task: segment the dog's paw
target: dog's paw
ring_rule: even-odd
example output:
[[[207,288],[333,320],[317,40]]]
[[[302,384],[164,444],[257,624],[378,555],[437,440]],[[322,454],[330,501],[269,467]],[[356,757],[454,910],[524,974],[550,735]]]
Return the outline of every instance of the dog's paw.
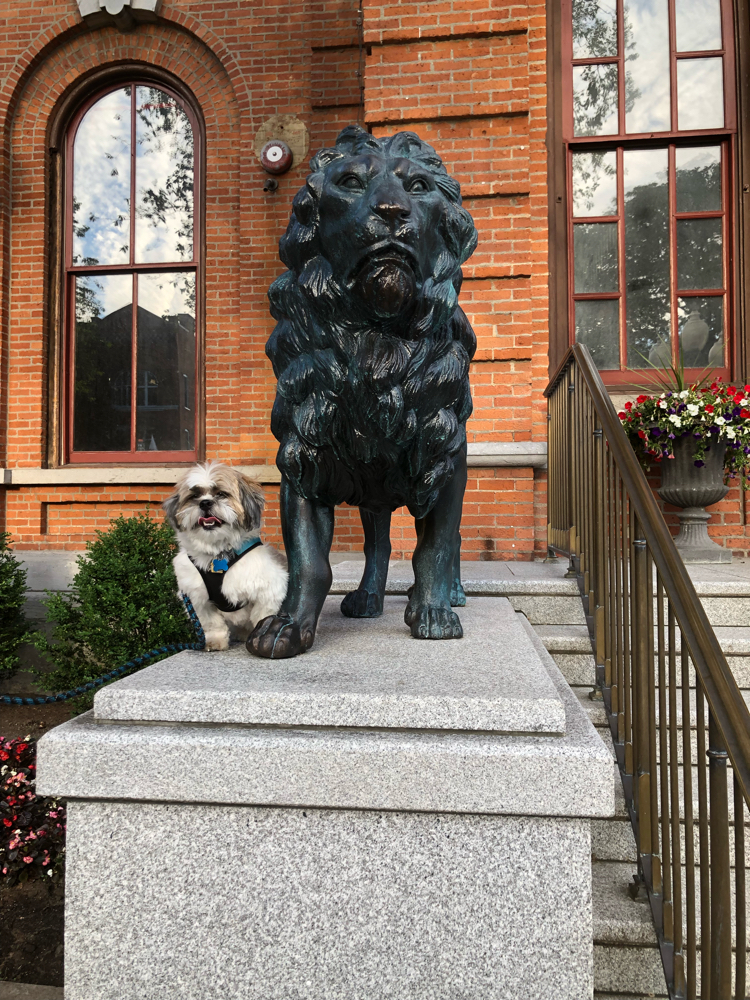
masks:
[[[454,580],[451,587],[450,598],[450,603],[452,607],[464,607],[466,604],[466,597],[465,592],[460,580]]]
[[[405,623],[409,626],[413,637],[419,639],[447,639],[462,638],[463,632],[458,615],[450,609],[437,606],[413,606],[409,603],[405,611]]]
[[[219,632],[206,632],[205,643],[205,651],[220,651],[229,649],[229,637],[227,633]]]
[[[383,600],[380,594],[370,592],[364,589],[360,588],[347,594],[341,602],[341,611],[343,615],[352,618],[373,618],[383,615]]]
[[[286,615],[267,616],[260,621],[247,639],[246,647],[252,654],[262,657],[276,659],[294,657],[305,651],[312,643],[312,637],[306,643],[301,635],[298,624],[290,617]]]

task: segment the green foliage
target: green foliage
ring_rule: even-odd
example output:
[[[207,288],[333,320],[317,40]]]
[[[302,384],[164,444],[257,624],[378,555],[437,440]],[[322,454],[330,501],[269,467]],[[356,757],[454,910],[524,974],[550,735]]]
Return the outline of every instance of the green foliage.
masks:
[[[78,569],[69,594],[50,594],[46,602],[48,622],[54,623],[52,643],[40,636],[37,646],[55,667],[52,672],[37,675],[48,690],[64,690],[84,684],[132,658],[164,644],[194,641],[193,633],[178,596],[172,562],[177,549],[172,528],[166,523],[156,523],[146,513],[129,518],[116,518],[107,532],[97,532],[97,540],[87,544],[87,553],[78,560]]]
[[[26,572],[13,554],[9,545],[10,535],[0,531],[0,677],[10,675],[18,667],[18,648],[21,643],[30,639],[32,633],[23,611],[26,586]]]

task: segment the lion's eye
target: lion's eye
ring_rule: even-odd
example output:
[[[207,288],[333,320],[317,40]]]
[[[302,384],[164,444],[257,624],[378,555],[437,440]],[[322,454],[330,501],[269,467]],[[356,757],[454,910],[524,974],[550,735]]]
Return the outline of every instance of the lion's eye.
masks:
[[[429,191],[429,186],[424,179],[417,177],[407,184],[407,190],[411,193],[424,193]]]
[[[360,178],[350,173],[339,180],[338,185],[348,190],[363,190],[364,186]]]

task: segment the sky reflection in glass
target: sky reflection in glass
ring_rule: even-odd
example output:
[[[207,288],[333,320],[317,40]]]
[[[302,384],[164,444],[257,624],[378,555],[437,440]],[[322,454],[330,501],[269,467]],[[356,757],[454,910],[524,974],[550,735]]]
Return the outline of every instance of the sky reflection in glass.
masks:
[[[189,119],[175,99],[156,88],[136,87],[136,212],[135,257],[137,263],[164,262],[193,260],[193,135]]]
[[[131,108],[130,87],[110,92],[87,111],[76,133],[74,149],[73,212],[73,265],[108,265],[129,263],[130,215],[130,156]]]
[[[670,130],[670,90],[668,0],[626,0],[624,7],[625,31],[625,85],[626,131],[630,133]]]

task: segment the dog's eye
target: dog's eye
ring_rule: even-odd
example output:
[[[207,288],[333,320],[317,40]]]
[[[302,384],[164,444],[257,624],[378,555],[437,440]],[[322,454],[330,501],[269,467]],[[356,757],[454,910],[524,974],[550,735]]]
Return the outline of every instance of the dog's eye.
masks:
[[[214,497],[220,499],[224,499],[227,497],[226,493],[221,491],[217,491],[214,495]]]
[[[348,190],[364,190],[364,184],[360,178],[353,174],[346,175],[338,181],[338,186],[342,187]]]
[[[407,190],[411,193],[425,193],[430,190],[428,183],[423,178],[417,177],[407,184]]]

